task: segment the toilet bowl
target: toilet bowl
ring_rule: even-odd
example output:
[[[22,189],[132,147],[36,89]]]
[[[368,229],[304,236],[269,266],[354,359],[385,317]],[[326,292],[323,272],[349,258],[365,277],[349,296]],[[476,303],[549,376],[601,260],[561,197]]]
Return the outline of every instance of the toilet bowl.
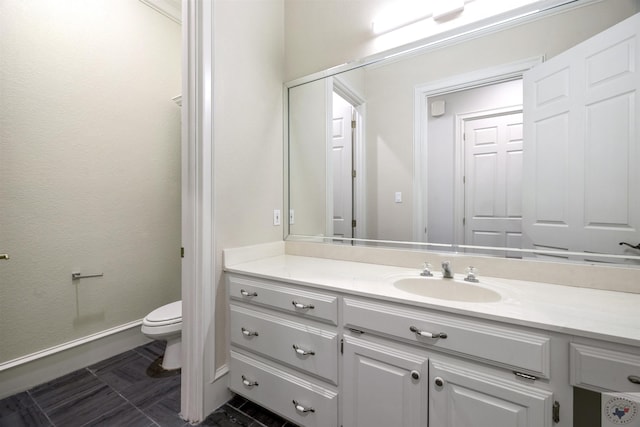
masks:
[[[182,317],[182,301],[177,301],[172,303],[162,306],[154,310],[143,319],[141,331],[146,336],[154,340],[166,340],[167,342],[161,367],[166,370],[173,370],[181,368],[181,339]]]

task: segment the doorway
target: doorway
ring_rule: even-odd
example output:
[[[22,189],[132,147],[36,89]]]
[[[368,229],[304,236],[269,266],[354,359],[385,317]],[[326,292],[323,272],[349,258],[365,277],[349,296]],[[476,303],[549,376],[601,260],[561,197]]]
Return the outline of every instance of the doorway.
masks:
[[[366,217],[365,213],[366,193],[365,146],[364,133],[365,121],[365,104],[361,95],[348,84],[336,77],[331,80],[330,88],[331,96],[331,113],[329,117],[329,137],[327,142],[330,160],[328,164],[329,175],[327,185],[331,190],[327,192],[327,205],[329,209],[328,216],[331,220],[328,225],[329,231],[328,235],[336,237],[335,243],[355,244],[355,239],[363,238],[366,234]]]
[[[122,331],[139,331],[139,320],[155,308],[180,298],[180,121],[181,109],[172,99],[181,93],[181,71],[182,39],[180,25],[140,2],[63,2],[49,1],[27,6],[17,2],[1,2],[0,13],[5,17],[0,47],[7,60],[0,63],[2,77],[0,157],[0,252],[9,253],[9,259],[0,261],[0,371]],[[120,17],[117,30],[109,17]]]
[[[522,79],[517,76],[504,81],[489,82],[476,87],[461,89],[425,97],[427,108],[423,125],[426,130],[426,137],[423,143],[427,155],[421,166],[425,173],[420,181],[426,208],[425,235],[423,240],[432,243],[454,242],[459,245],[506,247],[506,239],[512,243],[518,236],[518,213],[514,207],[519,204],[522,149]]]

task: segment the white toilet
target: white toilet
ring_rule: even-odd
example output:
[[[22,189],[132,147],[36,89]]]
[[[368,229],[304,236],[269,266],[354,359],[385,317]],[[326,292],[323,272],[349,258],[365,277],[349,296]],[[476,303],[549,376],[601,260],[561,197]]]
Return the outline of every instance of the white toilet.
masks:
[[[167,342],[161,367],[166,370],[173,370],[181,368],[181,339],[182,317],[182,301],[177,301],[172,303],[162,306],[154,310],[143,319],[142,328],[142,333],[148,337],[155,340],[166,340]]]

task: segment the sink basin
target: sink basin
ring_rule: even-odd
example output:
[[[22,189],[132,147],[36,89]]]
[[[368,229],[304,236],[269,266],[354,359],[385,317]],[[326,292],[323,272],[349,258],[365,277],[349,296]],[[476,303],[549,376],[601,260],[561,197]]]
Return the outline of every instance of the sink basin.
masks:
[[[493,290],[480,286],[476,284],[455,279],[445,279],[433,277],[412,277],[395,280],[393,283],[396,288],[406,292],[421,296],[452,301],[482,303],[501,301],[501,295]]]

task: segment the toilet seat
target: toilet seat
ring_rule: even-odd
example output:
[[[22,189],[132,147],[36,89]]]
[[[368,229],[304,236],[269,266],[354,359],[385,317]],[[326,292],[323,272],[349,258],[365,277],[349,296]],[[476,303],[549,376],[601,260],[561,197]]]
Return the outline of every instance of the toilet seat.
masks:
[[[182,322],[182,301],[177,301],[172,303],[162,306],[154,310],[143,319],[143,326],[152,327],[158,327],[178,324]]]

